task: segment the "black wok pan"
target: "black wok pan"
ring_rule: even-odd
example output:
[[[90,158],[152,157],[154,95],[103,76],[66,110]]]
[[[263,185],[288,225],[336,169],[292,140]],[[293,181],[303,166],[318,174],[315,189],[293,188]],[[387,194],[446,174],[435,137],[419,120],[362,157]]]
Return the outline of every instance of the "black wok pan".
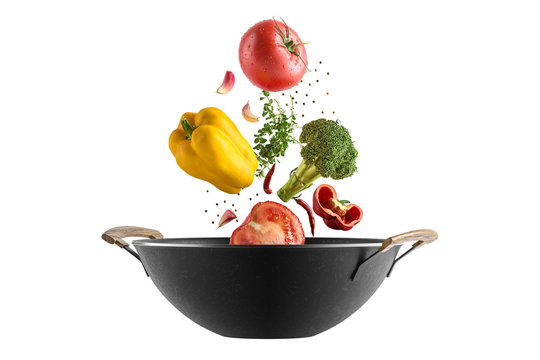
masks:
[[[296,338],[316,335],[338,324],[359,309],[375,292],[389,273],[397,260],[421,245],[435,241],[438,235],[433,230],[417,230],[385,239],[306,238],[305,245],[229,245],[229,238],[192,238],[164,239],[158,231],[136,227],[118,227],[106,231],[101,237],[108,242],[120,246],[139,259],[148,275],[166,298],[187,317],[207,329],[223,336],[243,338]],[[415,241],[411,249],[396,259],[401,243]],[[126,237],[147,237],[151,240],[133,240],[137,253],[124,241]]]

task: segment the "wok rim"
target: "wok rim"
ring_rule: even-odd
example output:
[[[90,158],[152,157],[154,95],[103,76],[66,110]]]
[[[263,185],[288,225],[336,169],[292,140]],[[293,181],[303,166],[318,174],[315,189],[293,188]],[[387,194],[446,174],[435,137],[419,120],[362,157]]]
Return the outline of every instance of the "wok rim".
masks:
[[[246,245],[216,244],[217,243],[207,244],[181,243],[184,241],[219,240],[227,240],[231,237],[191,237],[189,238],[175,238],[153,239],[140,239],[132,241],[132,245],[143,247],[162,247],[185,248],[225,248],[238,249],[242,248],[257,249],[267,249],[271,248],[282,249],[300,249],[305,248],[312,249],[335,248],[372,248],[379,247],[385,239],[363,238],[349,238],[327,237],[307,237],[306,240],[313,239],[325,239],[335,241],[347,241],[342,243],[310,244],[278,245],[272,244]]]

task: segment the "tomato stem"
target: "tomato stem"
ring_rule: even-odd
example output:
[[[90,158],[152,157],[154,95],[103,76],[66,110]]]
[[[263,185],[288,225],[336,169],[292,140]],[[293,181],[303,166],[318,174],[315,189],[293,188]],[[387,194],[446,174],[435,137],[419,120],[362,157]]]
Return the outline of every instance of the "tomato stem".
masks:
[[[276,30],[282,39],[284,44],[277,43],[278,46],[281,46],[288,50],[291,53],[299,57],[305,67],[307,71],[310,71],[306,63],[300,54],[297,48],[301,45],[309,44],[309,42],[301,42],[295,45],[294,42],[290,37],[290,33],[289,28],[285,21],[281,18],[280,18],[286,29],[286,34],[282,31],[274,17],[273,18],[275,24]]]

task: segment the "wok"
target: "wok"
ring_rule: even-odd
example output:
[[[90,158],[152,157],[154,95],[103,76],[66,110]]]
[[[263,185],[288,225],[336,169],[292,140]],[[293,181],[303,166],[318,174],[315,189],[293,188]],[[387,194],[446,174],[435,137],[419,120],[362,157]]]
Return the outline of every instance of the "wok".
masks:
[[[211,331],[224,336],[242,338],[296,338],[316,335],[336,325],[350,316],[370,298],[389,274],[395,263],[407,254],[423,245],[437,240],[437,233],[432,230],[417,230],[384,239],[306,238],[305,245],[229,245],[229,238],[180,238],[164,239],[159,231],[144,228],[127,226],[110,229],[102,235],[103,239],[124,249],[141,261],[147,274],[169,302],[185,315],[196,323]],[[416,241],[409,250],[396,259],[401,243]],[[135,252],[124,239],[128,237],[148,237],[131,242],[138,252]]]

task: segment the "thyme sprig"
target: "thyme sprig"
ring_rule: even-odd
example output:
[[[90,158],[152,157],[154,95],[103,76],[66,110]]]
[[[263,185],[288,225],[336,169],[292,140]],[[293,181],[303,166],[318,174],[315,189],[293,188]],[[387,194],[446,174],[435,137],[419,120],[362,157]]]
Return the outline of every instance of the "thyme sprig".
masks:
[[[297,125],[292,96],[291,101],[290,113],[287,113],[285,109],[281,107],[277,100],[271,98],[269,91],[262,91],[261,101],[264,101],[262,116],[265,120],[264,124],[255,135],[255,144],[254,148],[259,164],[256,174],[257,177],[264,177],[267,171],[274,163],[279,162],[278,158],[284,156],[289,144],[298,142],[294,136],[293,132]]]

